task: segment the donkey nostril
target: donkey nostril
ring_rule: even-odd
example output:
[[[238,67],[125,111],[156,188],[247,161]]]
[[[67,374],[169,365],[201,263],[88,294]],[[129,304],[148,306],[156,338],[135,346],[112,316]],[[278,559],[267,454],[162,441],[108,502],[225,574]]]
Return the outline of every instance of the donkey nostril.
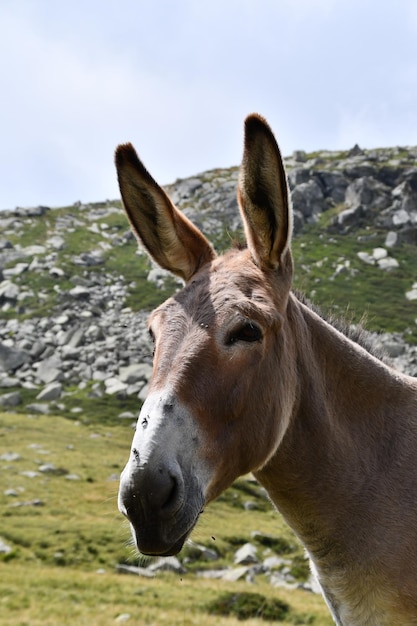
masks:
[[[170,476],[171,485],[169,489],[167,489],[165,503],[164,501],[161,507],[163,511],[167,511],[174,508],[176,506],[179,499],[179,490],[177,480],[174,476]]]

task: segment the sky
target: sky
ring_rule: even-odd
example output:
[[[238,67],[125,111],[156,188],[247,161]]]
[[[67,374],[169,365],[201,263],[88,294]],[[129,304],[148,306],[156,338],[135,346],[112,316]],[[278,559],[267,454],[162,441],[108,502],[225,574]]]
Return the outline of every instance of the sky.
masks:
[[[0,0],[0,210],[43,205],[54,207],[119,198],[113,156],[117,144],[131,141],[151,174],[161,185],[214,168],[238,165],[242,156],[243,122],[247,114],[256,111],[268,119],[285,156],[296,150],[348,149],[357,143],[364,148],[417,144],[417,0],[141,0]]]

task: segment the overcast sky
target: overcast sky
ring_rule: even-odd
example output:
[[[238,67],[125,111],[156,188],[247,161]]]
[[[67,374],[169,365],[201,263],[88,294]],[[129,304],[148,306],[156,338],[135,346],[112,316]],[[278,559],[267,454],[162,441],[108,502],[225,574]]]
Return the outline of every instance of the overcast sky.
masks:
[[[116,145],[131,140],[148,168],[161,185],[218,166],[237,165],[241,159],[243,117],[255,110],[267,117],[286,156],[296,149],[348,149],[358,142],[361,147],[417,145],[417,0],[95,0],[0,0],[0,209],[40,205],[59,205],[119,198],[112,156]]]

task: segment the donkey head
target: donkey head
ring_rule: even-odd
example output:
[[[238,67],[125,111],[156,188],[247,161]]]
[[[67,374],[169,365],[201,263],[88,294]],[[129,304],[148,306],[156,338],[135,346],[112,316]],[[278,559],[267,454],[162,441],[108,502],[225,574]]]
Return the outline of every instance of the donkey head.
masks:
[[[196,227],[177,209],[144,167],[131,144],[119,146],[116,152],[116,164],[123,203],[134,233],[157,263],[185,280],[185,286],[150,315],[149,330],[155,345],[153,374],[148,395],[140,413],[129,460],[122,474],[119,495],[119,509],[129,519],[139,551],[150,554],[169,555],[179,551],[206,504],[218,495],[240,475],[263,468],[276,451],[290,420],[295,394],[293,351],[290,334],[286,332],[286,313],[292,278],[291,237],[291,211],[285,172],[278,146],[268,124],[258,114],[246,118],[244,150],[238,187],[238,197],[248,248],[232,250],[218,257],[212,246]]]

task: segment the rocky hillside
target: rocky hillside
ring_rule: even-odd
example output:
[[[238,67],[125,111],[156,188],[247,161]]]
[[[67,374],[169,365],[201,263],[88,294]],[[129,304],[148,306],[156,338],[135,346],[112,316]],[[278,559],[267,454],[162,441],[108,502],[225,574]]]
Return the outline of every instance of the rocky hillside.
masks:
[[[144,397],[151,370],[151,358],[146,329],[147,312],[179,286],[173,278],[149,262],[131,235],[119,201],[80,205],[57,209],[41,207],[0,212],[0,406],[18,411],[51,412],[71,416],[81,414],[91,419],[124,415],[132,417]],[[417,269],[417,148],[398,148],[367,151],[356,146],[350,152],[308,154],[298,151],[286,160],[295,214],[295,241],[296,284],[323,309],[348,315],[354,323],[366,312],[368,329],[379,332],[376,341],[383,345],[398,367],[412,374],[417,374]],[[237,168],[209,171],[167,186],[167,191],[180,208],[202,229],[220,251],[228,246],[231,239],[241,236],[236,196]]]

